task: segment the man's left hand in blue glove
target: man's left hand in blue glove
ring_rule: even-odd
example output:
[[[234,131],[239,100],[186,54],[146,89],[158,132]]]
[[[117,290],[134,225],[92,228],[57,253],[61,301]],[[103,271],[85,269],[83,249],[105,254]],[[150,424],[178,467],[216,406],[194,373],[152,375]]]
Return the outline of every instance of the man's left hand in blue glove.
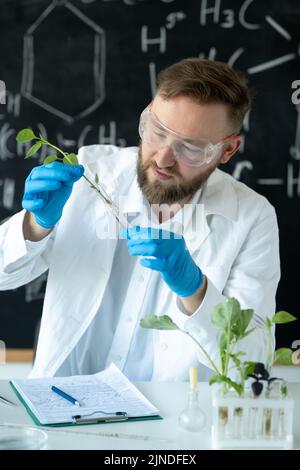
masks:
[[[123,237],[127,239],[128,253],[133,256],[141,256],[140,265],[160,272],[163,279],[167,284],[171,290],[181,297],[188,297],[196,293],[203,284],[204,277],[200,269],[193,260],[187,248],[183,237],[165,230],[135,226],[122,231]]]

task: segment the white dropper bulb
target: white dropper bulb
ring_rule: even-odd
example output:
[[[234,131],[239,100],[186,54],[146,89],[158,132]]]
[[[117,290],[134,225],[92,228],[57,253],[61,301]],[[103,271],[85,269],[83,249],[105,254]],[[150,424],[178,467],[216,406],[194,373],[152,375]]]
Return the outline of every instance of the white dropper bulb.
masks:
[[[198,376],[198,369],[196,367],[192,367],[189,369],[190,387],[192,390],[196,390],[197,386]]]

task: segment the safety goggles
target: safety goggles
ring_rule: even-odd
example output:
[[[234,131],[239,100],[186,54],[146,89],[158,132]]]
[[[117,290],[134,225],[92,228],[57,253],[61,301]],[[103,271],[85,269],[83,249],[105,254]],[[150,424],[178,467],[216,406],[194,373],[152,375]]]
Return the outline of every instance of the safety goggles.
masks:
[[[149,105],[141,114],[139,125],[139,134],[141,139],[150,146],[155,149],[160,149],[170,147],[175,157],[185,164],[191,166],[197,167],[211,162],[219,155],[224,143],[231,138],[237,136],[236,134],[232,134],[226,137],[216,144],[214,144],[204,139],[198,139],[196,140],[187,138],[171,130],[162,123],[151,109]]]

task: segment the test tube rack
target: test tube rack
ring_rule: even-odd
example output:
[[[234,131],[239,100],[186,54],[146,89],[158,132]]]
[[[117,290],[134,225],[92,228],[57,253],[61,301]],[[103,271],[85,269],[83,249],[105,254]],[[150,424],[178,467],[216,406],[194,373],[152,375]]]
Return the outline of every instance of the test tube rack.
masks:
[[[234,396],[234,392],[229,392],[223,397],[221,391],[214,387],[213,392],[212,441],[212,449],[293,449],[293,415],[294,401],[288,397],[283,398],[241,397]]]

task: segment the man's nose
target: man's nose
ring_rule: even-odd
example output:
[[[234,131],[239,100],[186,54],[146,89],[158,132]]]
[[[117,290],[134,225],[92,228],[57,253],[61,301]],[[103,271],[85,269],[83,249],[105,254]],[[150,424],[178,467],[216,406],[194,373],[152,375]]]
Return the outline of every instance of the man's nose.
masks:
[[[175,164],[176,160],[176,158],[171,147],[170,146],[166,146],[166,147],[159,149],[156,153],[154,159],[158,167],[161,168],[171,167]]]

